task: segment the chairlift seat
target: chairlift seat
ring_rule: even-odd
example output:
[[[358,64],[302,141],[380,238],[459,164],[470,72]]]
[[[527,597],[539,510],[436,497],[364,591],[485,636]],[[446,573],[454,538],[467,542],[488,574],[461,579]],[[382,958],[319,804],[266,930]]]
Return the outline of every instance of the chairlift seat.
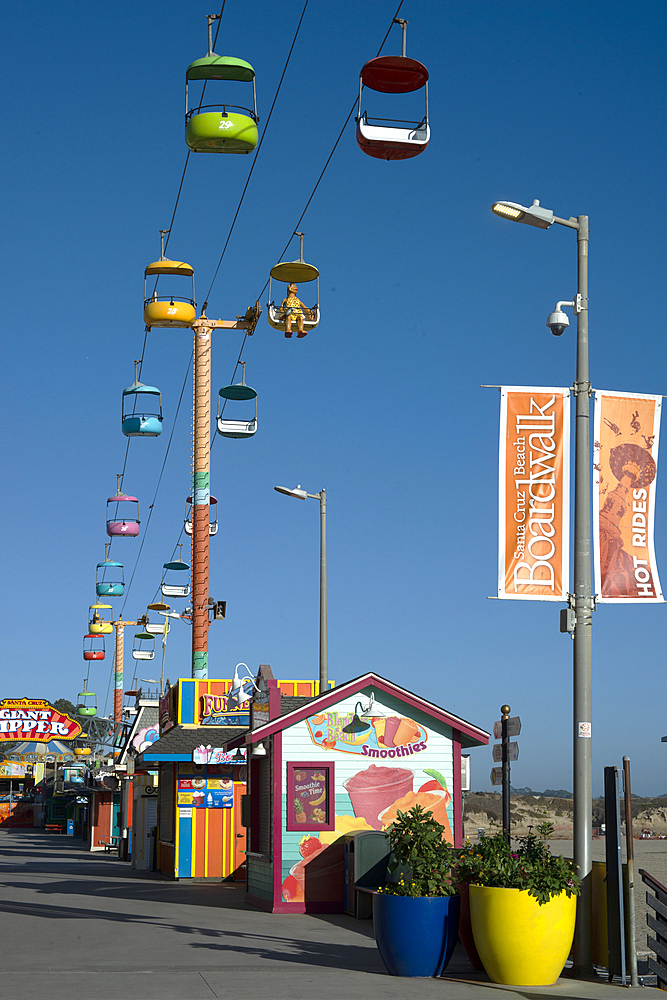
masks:
[[[190,585],[163,584],[161,586],[161,591],[164,596],[185,598],[189,596],[190,592]]]
[[[146,631],[154,635],[164,635],[164,624],[160,622],[153,623],[147,622],[144,627]],[[167,626],[167,634],[170,630],[170,624],[168,621]]]
[[[398,160],[411,158],[420,154],[428,145],[430,138],[430,129],[428,123],[423,122],[405,127],[397,127],[383,123],[378,125],[370,124],[365,112],[357,121],[357,142],[361,149],[370,156],[387,160]]]
[[[269,302],[267,309],[267,319],[270,326],[277,330],[286,331],[286,318],[282,316],[282,311],[280,307],[276,306],[274,302]],[[317,304],[311,307],[311,312],[314,319],[309,319],[305,314],[303,318],[304,320],[303,327],[305,332],[307,333],[314,329],[319,323],[320,319],[320,310]],[[296,325],[293,321],[293,331],[296,331]]]
[[[196,318],[196,310],[191,301],[182,301],[166,296],[166,302],[155,299],[148,300],[145,304],[144,313],[144,322],[147,327],[178,328],[188,328],[192,326]]]
[[[208,111],[192,115],[187,122],[185,132],[186,143],[191,151],[196,152],[249,154],[256,148],[258,141],[258,126],[251,116],[236,112],[218,111]]]
[[[112,583],[114,582],[106,583],[103,582],[96,584],[96,594],[100,597],[119,597],[124,595],[124,584],[120,583]]]
[[[113,634],[113,622],[101,621],[96,622],[92,621],[89,624],[89,630],[91,634],[100,635]]]
[[[256,417],[248,421],[218,417],[217,422],[217,426],[218,432],[221,436],[233,439],[239,439],[253,436],[256,432],[257,428],[257,419]]]

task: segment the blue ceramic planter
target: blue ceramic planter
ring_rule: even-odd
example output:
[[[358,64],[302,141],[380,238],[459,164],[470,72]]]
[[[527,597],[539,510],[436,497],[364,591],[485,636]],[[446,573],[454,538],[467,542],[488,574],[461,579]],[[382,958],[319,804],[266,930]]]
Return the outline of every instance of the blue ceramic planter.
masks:
[[[373,894],[373,915],[375,938],[381,958],[390,974],[405,977],[432,977],[441,975],[452,955],[457,937],[460,908],[460,896],[438,897],[406,897],[393,895]]]

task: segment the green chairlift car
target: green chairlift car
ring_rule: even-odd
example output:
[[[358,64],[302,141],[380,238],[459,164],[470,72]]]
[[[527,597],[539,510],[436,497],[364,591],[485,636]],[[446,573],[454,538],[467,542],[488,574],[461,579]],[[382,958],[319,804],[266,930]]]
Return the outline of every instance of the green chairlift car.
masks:
[[[208,16],[208,52],[206,56],[191,63],[186,70],[185,96],[186,100],[185,129],[186,142],[190,150],[195,152],[248,154],[254,150],[258,141],[255,71],[247,61],[231,56],[218,56],[212,51],[211,25],[215,17]],[[204,81],[204,88],[207,82],[216,80],[253,84],[253,109],[225,103],[201,104],[189,109],[189,81]]]

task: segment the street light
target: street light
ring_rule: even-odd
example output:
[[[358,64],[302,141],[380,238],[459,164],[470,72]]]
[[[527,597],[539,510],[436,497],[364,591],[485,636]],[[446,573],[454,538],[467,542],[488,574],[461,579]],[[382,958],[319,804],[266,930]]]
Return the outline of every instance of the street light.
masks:
[[[556,223],[577,231],[578,282],[574,308],[577,319],[576,374],[574,393],[576,397],[574,511],[574,593],[569,596],[570,608],[574,610],[573,647],[573,774],[574,838],[574,859],[582,880],[582,891],[577,903],[573,973],[584,976],[592,970],[592,747],[591,730],[592,708],[592,612],[594,608],[591,583],[589,400],[590,389],[588,358],[588,261],[589,219],[583,215],[567,220],[556,217],[536,200],[529,208],[511,202],[499,201],[492,205],[492,211],[501,217],[545,229]],[[561,335],[566,324],[552,313],[548,322],[554,334]],[[556,312],[561,312],[559,307],[570,303],[559,302]]]
[[[299,485],[294,489],[278,486],[274,487],[275,491],[304,501],[308,497],[320,500],[320,635],[319,658],[319,673],[320,693],[323,694],[328,689],[328,645],[327,622],[327,571],[326,548],[326,492],[324,488],[318,494],[309,494]]]

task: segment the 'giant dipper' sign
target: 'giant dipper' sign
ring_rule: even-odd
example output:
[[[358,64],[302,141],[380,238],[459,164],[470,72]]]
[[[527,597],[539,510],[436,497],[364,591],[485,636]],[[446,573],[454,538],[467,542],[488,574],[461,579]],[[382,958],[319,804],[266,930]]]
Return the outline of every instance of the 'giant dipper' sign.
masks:
[[[19,742],[28,740],[48,744],[52,739],[71,740],[76,738],[83,732],[79,723],[56,709],[48,701],[23,699],[6,699],[0,702],[0,746],[3,741]]]

